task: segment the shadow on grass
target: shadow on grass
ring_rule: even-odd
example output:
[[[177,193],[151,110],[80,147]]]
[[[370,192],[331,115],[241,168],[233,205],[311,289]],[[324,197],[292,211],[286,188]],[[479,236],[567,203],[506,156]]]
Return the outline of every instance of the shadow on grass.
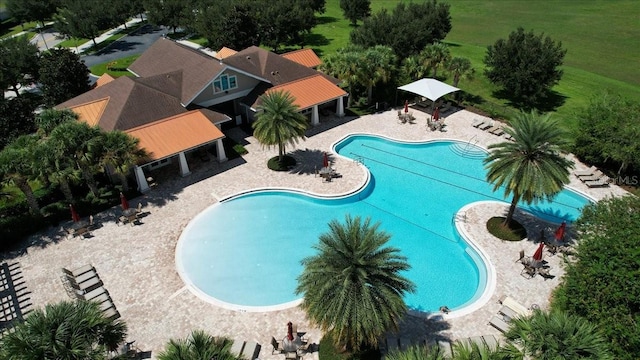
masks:
[[[306,44],[312,46],[312,47],[329,45],[328,44],[330,43],[330,39],[321,34],[316,33],[312,33],[305,36],[304,40]]]
[[[504,89],[500,89],[493,92],[491,95],[499,99],[507,100],[509,106],[517,109],[521,109],[525,111],[536,110],[540,112],[550,112],[555,111],[566,102],[567,96],[561,94],[553,90],[547,90],[540,96],[532,100],[526,98],[513,96],[512,92]]]
[[[336,22],[340,19],[334,17],[328,16],[318,16],[317,18],[316,16],[317,23],[318,25],[332,23]]]

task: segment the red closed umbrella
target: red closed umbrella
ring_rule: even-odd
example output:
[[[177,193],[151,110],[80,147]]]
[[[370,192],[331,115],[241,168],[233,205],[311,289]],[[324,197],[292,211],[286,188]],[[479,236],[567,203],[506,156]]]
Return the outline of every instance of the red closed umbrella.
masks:
[[[122,209],[125,210],[129,209],[129,205],[128,201],[122,192],[120,192],[120,196],[121,204]]]
[[[405,100],[404,107],[404,112],[407,113],[408,113],[408,100]]]
[[[543,256],[543,251],[545,244],[544,242],[540,242],[539,246],[538,247],[533,255],[533,260],[537,261],[541,261]]]
[[[72,220],[75,222],[79,222],[80,221],[80,217],[76,210],[75,209],[73,205],[74,204],[69,204],[70,208]]]
[[[556,240],[559,241],[559,242],[564,240],[565,233],[566,229],[566,221],[563,221],[559,228],[556,230],[555,235],[554,234]]]
[[[436,107],[433,115],[434,120],[437,121],[439,120],[439,107]]]
[[[329,167],[329,163],[328,156],[326,152],[324,152],[323,155],[323,166],[324,168],[328,168]]]
[[[293,332],[293,326],[292,322],[288,322],[287,325],[287,338],[290,342],[291,341],[294,339]]]

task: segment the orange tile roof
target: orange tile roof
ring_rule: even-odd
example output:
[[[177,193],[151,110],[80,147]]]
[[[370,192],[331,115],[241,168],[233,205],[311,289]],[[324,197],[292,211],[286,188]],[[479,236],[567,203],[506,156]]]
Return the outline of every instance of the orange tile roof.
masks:
[[[295,98],[294,103],[302,110],[317,105],[325,103],[332,100],[343,96],[347,94],[344,90],[334,84],[321,75],[316,75],[267,89],[266,93],[277,91],[287,91]]]
[[[107,73],[104,73],[103,75],[99,77],[96,81],[95,87],[99,87],[112,81],[116,79]]]
[[[106,98],[99,99],[69,108],[69,109],[78,115],[78,119],[85,122],[90,125],[94,126],[98,125],[104,111],[109,101],[110,97],[104,97]]]
[[[188,112],[171,117],[146,125],[127,130],[126,132],[140,140],[139,146],[148,152],[151,160],[158,160],[196,147],[224,137],[223,133],[219,130],[201,110],[193,110]]]
[[[312,68],[319,66],[322,62],[321,60],[312,49],[308,48],[298,50],[289,52],[280,55],[285,58],[293,61],[305,66]]]
[[[218,52],[217,50],[215,58],[219,59],[223,59],[229,56],[233,55],[237,53],[237,51],[227,47],[223,47]]]

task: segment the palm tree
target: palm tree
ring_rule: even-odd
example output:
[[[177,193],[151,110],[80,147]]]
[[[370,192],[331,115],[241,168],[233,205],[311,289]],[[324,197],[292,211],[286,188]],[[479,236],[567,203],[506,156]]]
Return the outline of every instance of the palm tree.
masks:
[[[98,195],[98,187],[93,175],[99,171],[98,161],[99,157],[98,148],[99,141],[101,137],[101,130],[97,127],[93,127],[83,122],[72,121],[68,121],[60,124],[53,129],[48,140],[51,142],[51,148],[56,156],[60,158],[67,157],[74,162],[90,190],[94,195]]]
[[[308,124],[307,118],[298,111],[298,106],[294,104],[295,98],[287,91],[279,91],[269,92],[261,96],[261,102],[258,106],[257,120],[252,125],[254,131],[254,135],[259,142],[269,147],[278,145],[279,155],[278,161],[282,163],[285,152],[285,145],[289,144],[295,146],[299,139],[304,139]]]
[[[16,187],[20,189],[25,196],[26,201],[32,214],[40,214],[40,207],[31,187],[28,181],[35,179],[40,172],[39,168],[41,163],[34,155],[38,153],[37,149],[38,145],[38,137],[33,134],[28,135],[23,135],[17,138],[5,147],[0,153],[0,178],[5,183],[13,183]]]
[[[379,224],[372,225],[369,218],[363,222],[359,217],[353,218],[346,216],[346,221],[344,225],[335,220],[329,223],[329,233],[320,235],[319,244],[314,246],[318,254],[301,260],[305,269],[298,279],[297,294],[305,294],[301,307],[307,312],[308,317],[325,331],[332,331],[335,335],[336,342],[350,351],[364,347],[377,345],[378,337],[391,328],[397,329],[400,318],[406,313],[407,307],[402,298],[406,292],[414,292],[415,285],[400,273],[411,268],[397,248],[383,247],[390,240],[390,235],[378,230]]]
[[[72,158],[67,156],[61,156],[57,153],[52,141],[48,141],[51,139],[45,138],[41,142],[39,159],[41,163],[44,174],[53,184],[57,184],[66,199],[67,203],[75,203],[71,188],[71,184],[76,184],[81,180],[80,172],[76,167],[72,160]]]
[[[337,78],[342,81],[347,88],[349,95],[347,105],[347,107],[351,107],[352,101],[354,95],[353,90],[354,85],[358,84],[359,78],[359,66],[362,49],[354,47],[349,47],[345,48],[342,48],[334,53],[324,57],[322,64],[319,67],[319,69],[329,75]]]
[[[444,352],[437,346],[422,346],[414,345],[402,351],[392,351],[388,353],[385,357],[385,359],[390,360],[444,360],[445,356]]]
[[[231,340],[223,337],[214,337],[200,330],[194,330],[187,339],[170,340],[166,346],[164,351],[158,355],[158,360],[209,360],[213,359],[222,360],[237,360],[239,359],[230,352]]]
[[[419,55],[424,59],[424,66],[429,69],[433,69],[433,77],[435,78],[437,75],[437,68],[447,63],[451,57],[450,51],[447,45],[439,42],[426,46]]]
[[[100,162],[104,168],[112,170],[119,178],[125,192],[129,190],[127,175],[133,166],[137,164],[139,161],[148,156],[144,150],[139,148],[139,140],[121,131],[111,131],[102,133],[100,144]]]
[[[516,347],[511,344],[508,344],[504,346],[498,346],[494,348],[491,347],[486,344],[481,345],[475,342],[461,341],[457,341],[453,343],[453,359],[458,360],[522,360],[523,358],[522,354]]]
[[[402,74],[407,77],[406,82],[411,82],[420,79],[424,77],[428,71],[424,67],[424,62],[419,56],[415,55],[406,58],[403,62],[402,67]]]
[[[367,103],[371,104],[372,102],[373,86],[380,82],[387,83],[390,79],[395,67],[396,57],[391,48],[386,46],[376,45],[376,46],[365,50],[362,54],[362,60],[359,62],[360,66],[358,73],[359,78],[359,82],[367,87]]]
[[[52,109],[45,109],[39,114],[35,118],[35,122],[39,133],[44,137],[49,136],[55,127],[62,123],[69,121],[78,121],[78,115],[72,111],[67,109],[59,110],[51,108]]]
[[[79,301],[75,302],[64,301],[59,303],[46,305],[44,309],[38,309],[29,314],[24,321],[17,324],[12,332],[5,333],[0,341],[0,359],[15,360],[49,359],[62,360],[72,360],[105,359],[107,351],[115,351],[126,337],[127,328],[125,323],[105,317],[96,302]]]
[[[525,356],[535,359],[545,360],[558,359],[571,360],[576,359],[590,359],[607,360],[613,358],[608,347],[608,340],[599,330],[596,325],[590,323],[585,319],[579,316],[560,311],[544,312],[537,309],[530,317],[513,319],[509,329],[504,336],[523,350]]]
[[[510,208],[504,223],[506,227],[511,222],[517,203],[522,200],[529,204],[534,203],[544,198],[550,199],[563,189],[564,184],[569,183],[569,171],[575,165],[572,161],[564,157],[560,147],[565,144],[565,134],[561,127],[556,121],[552,121],[548,115],[538,116],[535,112],[530,113],[520,113],[511,123],[511,127],[506,127],[505,132],[513,137],[513,141],[502,142],[489,146],[490,153],[484,160],[485,167],[488,171],[487,180],[494,185],[494,192],[503,186],[505,197],[513,195]]]
[[[459,82],[461,78],[465,78],[469,80],[473,79],[475,71],[472,67],[470,59],[459,57],[454,57],[449,61],[447,65],[447,69],[453,76],[453,86],[457,87]]]

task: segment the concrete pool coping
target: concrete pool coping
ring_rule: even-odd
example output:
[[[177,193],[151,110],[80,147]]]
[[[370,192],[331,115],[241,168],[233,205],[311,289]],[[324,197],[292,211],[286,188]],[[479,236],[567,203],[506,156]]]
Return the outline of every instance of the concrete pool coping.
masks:
[[[64,223],[30,237],[23,247],[12,253],[1,254],[7,261],[19,263],[34,308],[50,303],[69,299],[60,280],[60,267],[73,269],[89,263],[96,267],[118,310],[129,327],[129,340],[135,340],[140,350],[151,351],[155,358],[170,338],[185,338],[193,329],[202,329],[213,335],[255,342],[264,345],[259,358],[266,360],[282,360],[282,356],[272,355],[269,346],[271,336],[282,338],[286,333],[286,322],[293,321],[316,342],[321,339],[322,331],[308,320],[304,312],[298,307],[268,313],[231,311],[205,302],[188,290],[175,270],[175,245],[185,226],[199,213],[219,200],[252,188],[280,186],[327,195],[343,194],[362,185],[365,174],[360,165],[337,156],[334,166],[344,176],[328,184],[306,171],[275,174],[266,169],[266,161],[277,154],[277,149],[265,149],[253,138],[234,128],[224,133],[242,142],[250,153],[221,164],[211,162],[192,167],[192,175],[182,178],[177,175],[177,164],[166,177],[157,176],[158,186],[144,196],[131,200],[132,206],[142,203],[149,215],[141,219],[142,225],[119,227],[115,221],[119,213],[118,207],[93,215],[101,225],[89,239],[65,238],[63,228],[70,224]],[[495,291],[487,303],[472,313],[440,322],[407,316],[396,335],[413,339],[454,339],[487,334],[501,335],[486,323],[501,308],[496,299],[503,295],[509,295],[525,305],[535,303],[546,309],[552,291],[558,284],[563,273],[561,256],[548,257],[555,279],[545,280],[540,277],[525,279],[519,275],[522,266],[514,262],[520,249],[532,253],[535,245],[528,241],[513,243],[501,242],[489,236],[481,225],[489,216],[506,211],[508,205],[491,204],[470,209],[464,226],[489,256],[496,269],[497,279]],[[469,139],[478,139],[483,146],[505,140],[472,127],[473,120],[483,116],[462,110],[446,117],[446,133],[426,130],[426,115],[415,109],[416,124],[399,124],[394,110],[355,118],[323,118],[320,125],[310,131],[306,140],[289,151],[301,161],[321,162],[321,151],[330,150],[328,146],[349,133],[367,132],[410,141],[450,138],[465,142]],[[600,199],[627,194],[617,186],[589,189],[572,175],[570,186]],[[553,231],[553,225],[518,214],[533,231]],[[576,170],[587,169],[586,165],[576,162]],[[317,359],[317,353],[306,355],[306,360]]]

